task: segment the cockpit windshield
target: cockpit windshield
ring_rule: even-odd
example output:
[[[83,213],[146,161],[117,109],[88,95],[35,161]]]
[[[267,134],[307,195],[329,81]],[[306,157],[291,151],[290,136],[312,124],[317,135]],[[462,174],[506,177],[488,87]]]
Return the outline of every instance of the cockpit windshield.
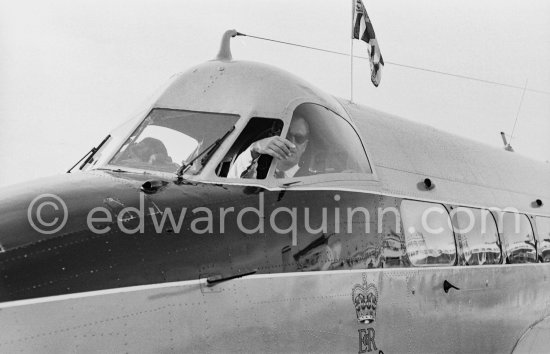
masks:
[[[199,112],[165,109],[154,109],[126,141],[110,161],[109,165],[162,172],[175,173],[183,163],[188,163],[205,149],[225,134],[235,123],[239,119],[238,115]],[[197,159],[187,170],[188,174],[197,174],[203,168],[201,159]]]

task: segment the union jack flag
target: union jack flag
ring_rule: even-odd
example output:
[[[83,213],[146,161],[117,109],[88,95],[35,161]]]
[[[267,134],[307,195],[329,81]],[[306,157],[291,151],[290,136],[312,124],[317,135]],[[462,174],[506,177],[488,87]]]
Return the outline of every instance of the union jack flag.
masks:
[[[359,39],[367,43],[368,45],[369,58],[371,70],[371,81],[377,88],[381,79],[382,70],[384,63],[380,50],[371,21],[361,0],[355,0],[354,15],[352,38],[355,39]]]

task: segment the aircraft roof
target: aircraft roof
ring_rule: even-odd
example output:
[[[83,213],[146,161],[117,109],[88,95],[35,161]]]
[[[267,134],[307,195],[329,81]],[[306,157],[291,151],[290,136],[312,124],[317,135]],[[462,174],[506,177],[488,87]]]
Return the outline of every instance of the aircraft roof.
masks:
[[[535,161],[528,158],[439,130],[429,126],[410,121],[360,105],[351,104],[347,101],[341,100],[361,132],[365,143],[370,153],[370,157],[383,186],[383,190],[389,193],[408,195],[415,198],[440,200],[475,206],[515,207],[524,212],[550,214],[550,164]],[[427,191],[417,184],[425,178],[430,178],[436,186],[433,190]],[[535,207],[533,203],[536,199],[541,199],[545,204],[541,207]]]
[[[378,185],[356,183],[358,188],[421,199],[445,201],[451,203],[475,206],[514,207],[524,212],[550,215],[550,165],[523,157],[516,153],[511,153],[388,114],[329,95],[300,78],[281,69],[265,64],[247,61],[233,61],[229,58],[212,60],[194,67],[176,77],[152,107],[158,107],[199,111],[232,113],[244,116],[290,119],[294,108],[304,102],[318,103],[329,108],[343,117],[355,123],[361,132],[363,140],[380,181]],[[436,187],[428,192],[422,188],[421,183],[426,178],[430,178]],[[542,199],[545,204],[541,208],[533,205],[536,199]]]
[[[346,113],[336,99],[311,85],[302,79],[281,69],[265,64],[247,61],[235,61],[213,60],[196,66],[177,76],[153,106],[157,107],[240,114],[244,116],[254,116],[274,118],[289,118],[297,105],[303,102],[312,102],[321,104],[341,115],[346,117]]]

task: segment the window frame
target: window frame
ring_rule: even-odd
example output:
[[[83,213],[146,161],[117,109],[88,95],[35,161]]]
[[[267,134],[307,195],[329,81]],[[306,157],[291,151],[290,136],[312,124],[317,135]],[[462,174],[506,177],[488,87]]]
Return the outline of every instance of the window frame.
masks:
[[[351,119],[342,116],[326,105],[321,102],[299,98],[292,102],[286,107],[284,117],[276,117],[270,115],[255,113],[252,115],[242,116],[235,125],[234,136],[227,139],[213,156],[208,165],[204,167],[199,174],[191,177],[203,182],[224,183],[222,184],[253,186],[271,188],[293,188],[298,189],[303,186],[325,183],[329,185],[335,182],[357,182],[369,184],[379,184],[380,182],[373,163],[368,151],[364,143],[361,135]],[[274,178],[274,165],[273,160],[270,166],[266,179],[250,179],[221,177],[216,174],[216,168],[236,141],[243,130],[252,118],[279,119],[283,121],[283,127],[281,131],[281,136],[286,136],[288,131],[293,114],[296,108],[305,103],[319,106],[328,110],[346,122],[356,135],[366,159],[369,165],[370,173],[344,173],[320,174],[280,179]]]

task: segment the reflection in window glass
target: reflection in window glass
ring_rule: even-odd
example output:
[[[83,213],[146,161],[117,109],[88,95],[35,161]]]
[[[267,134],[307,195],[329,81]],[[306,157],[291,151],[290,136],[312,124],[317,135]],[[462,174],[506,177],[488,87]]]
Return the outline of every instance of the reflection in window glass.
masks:
[[[542,262],[550,262],[550,218],[537,216],[535,219],[536,220],[538,247],[539,253],[539,257]]]
[[[537,262],[533,232],[529,220],[525,215],[521,214],[506,212],[501,212],[499,216],[499,226],[501,226],[501,237],[503,244],[503,250],[507,256],[507,263],[522,263]]]
[[[459,207],[452,212],[453,220],[453,224],[457,227],[456,231],[459,242],[458,246],[461,251],[462,256],[466,265],[473,265],[496,264],[501,263],[501,251],[498,242],[498,232],[494,218],[488,210],[474,209]]]
[[[406,249],[405,242],[401,240],[401,235],[394,233],[388,233],[384,238],[382,244],[382,248],[381,255],[384,262],[383,267],[387,268],[396,267],[402,267],[407,265]]]
[[[401,204],[400,211],[404,229],[407,253],[412,265],[419,266],[446,265],[454,265],[456,257],[456,251],[453,232],[450,227],[450,222],[449,215],[442,205],[432,203],[404,200]]]
[[[381,265],[383,268],[402,267],[410,267],[410,262],[406,250],[406,243],[404,234],[401,231],[401,222],[398,211],[392,211],[394,205],[382,200],[380,204],[382,216],[383,235],[381,249]]]

